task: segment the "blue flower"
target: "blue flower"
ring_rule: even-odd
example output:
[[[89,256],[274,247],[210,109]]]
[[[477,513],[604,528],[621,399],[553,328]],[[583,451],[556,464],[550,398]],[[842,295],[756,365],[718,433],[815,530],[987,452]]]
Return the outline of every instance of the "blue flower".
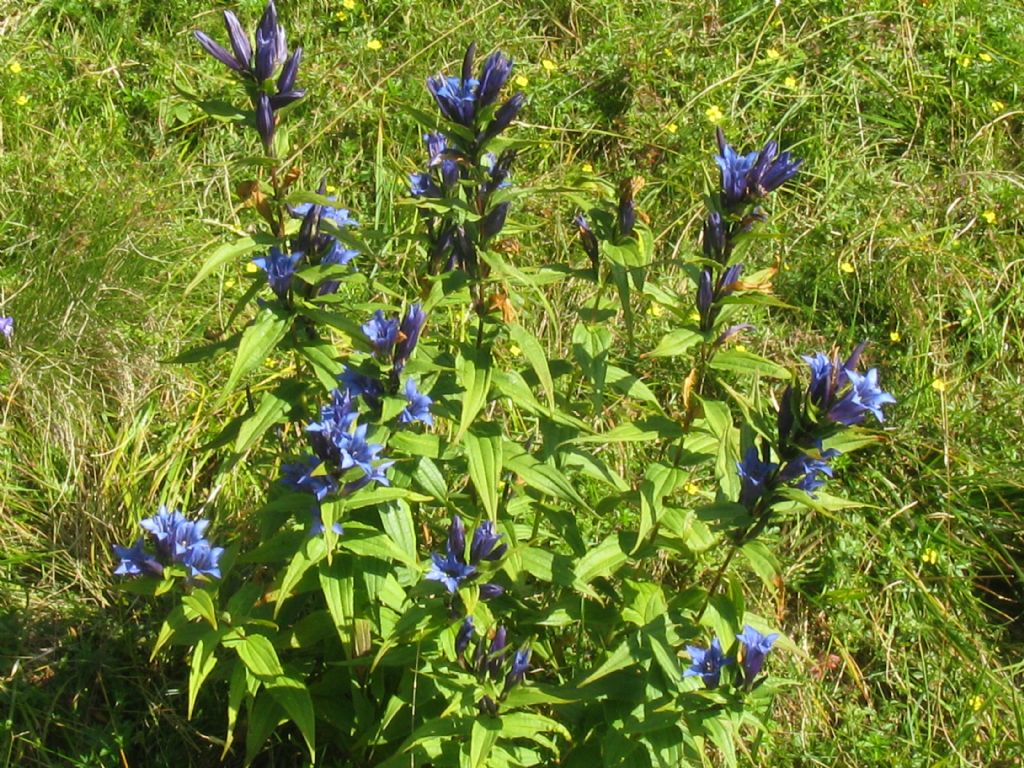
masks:
[[[14,330],[14,321],[13,317],[5,316],[0,316],[0,331],[9,343],[12,339]]]
[[[745,625],[742,633],[735,636],[742,643],[741,664],[743,671],[744,686],[749,690],[756,678],[761,672],[767,654],[780,635],[776,632],[765,636],[749,625]]]
[[[338,378],[352,399],[362,396],[371,407],[376,404],[383,393],[383,387],[378,380],[359,371],[346,364],[343,371]]]
[[[497,561],[507,550],[507,544],[499,543],[502,535],[497,532],[493,522],[485,519],[475,530],[470,549],[470,563],[477,564],[482,560]]]
[[[476,93],[479,81],[475,79],[465,79],[436,75],[427,79],[427,87],[435,99],[442,114],[448,119],[467,127],[473,124],[476,113],[475,109]]]
[[[320,218],[329,222],[339,231],[347,227],[359,227],[358,221],[352,218],[348,209],[342,208],[337,208],[327,205],[320,205]],[[291,216],[304,219],[317,204],[311,203],[303,203],[291,208]],[[327,200],[336,201],[336,197],[330,195]]]
[[[716,211],[712,211],[706,220],[703,229],[703,251],[706,258],[714,260],[724,265],[729,259],[729,241],[727,237],[727,232],[720,213]]]
[[[349,392],[336,389],[332,393],[331,404],[321,407],[321,421],[307,424],[306,432],[310,435],[310,443],[317,456],[322,460],[338,464],[341,459],[337,443],[348,434],[358,415],[354,407],[352,396]]]
[[[429,426],[433,425],[432,415],[430,411],[432,400],[429,396],[419,392],[414,378],[410,377],[406,380],[405,393],[408,404],[401,412],[398,417],[399,423],[408,424],[420,421]]]
[[[460,656],[465,652],[475,633],[474,620],[472,616],[467,616],[462,623],[456,636],[455,645],[456,654]]]
[[[485,60],[481,72],[477,101],[477,109],[485,108],[495,102],[501,89],[510,77],[513,61],[500,51],[496,51]]]
[[[163,567],[156,558],[145,551],[143,541],[141,537],[130,547],[125,547],[115,544],[113,546],[114,553],[121,561],[114,571],[115,575],[135,576],[144,573],[151,573],[158,576],[163,574]]]
[[[778,143],[770,140],[762,150],[740,155],[728,144],[720,127],[716,135],[720,153],[715,158],[720,170],[720,195],[722,203],[727,211],[734,212],[746,205],[757,201],[776,189],[796,174],[803,160],[793,160],[789,152],[778,153]]]
[[[712,641],[708,650],[693,646],[685,646],[692,662],[690,667],[684,671],[683,677],[701,676],[708,688],[714,688],[718,686],[722,667],[733,662],[731,659],[725,657],[720,642],[716,636]]]
[[[282,484],[297,491],[313,494],[319,502],[338,489],[338,484],[336,479],[326,472],[323,461],[312,455],[308,455],[301,462],[282,465]]]
[[[187,551],[183,552],[179,560],[188,570],[190,579],[194,579],[200,576],[215,578],[220,578],[219,560],[225,549],[221,547],[212,547],[206,539],[200,539],[190,546]]]
[[[753,510],[754,504],[772,488],[770,482],[778,468],[777,464],[761,461],[756,447],[752,446],[746,451],[742,462],[737,462],[737,468],[741,481],[741,489],[739,502],[749,510]]]
[[[790,484],[814,497],[814,492],[825,483],[825,478],[833,477],[833,471],[826,461],[841,454],[835,449],[821,450],[820,440],[818,446],[819,458],[803,453],[788,462],[779,474],[779,481]]]
[[[513,655],[511,667],[505,679],[504,689],[506,692],[523,681],[526,673],[529,668],[529,664],[531,656],[531,649],[528,647],[524,647],[517,650]]]
[[[409,174],[410,196],[417,198],[441,198],[443,194],[442,190],[438,187],[430,173],[424,173],[418,172]]]
[[[599,243],[585,216],[581,213],[577,213],[574,219],[580,239],[581,244],[591,263],[592,269],[596,272],[599,266]]]
[[[862,423],[867,414],[871,413],[879,422],[885,421],[881,406],[887,404],[893,404],[897,401],[891,394],[881,390],[878,384],[878,369],[869,369],[866,374],[861,375],[852,370],[845,370],[845,374],[850,384],[849,388],[828,411],[828,418],[835,422],[850,426]]]
[[[194,523],[190,521],[178,510],[170,511],[162,503],[154,516],[140,521],[140,526],[152,536],[156,543],[158,552],[166,558],[174,558],[196,540],[200,539],[209,525],[209,521],[201,520]]]
[[[376,356],[386,359],[390,357],[399,333],[399,323],[397,318],[387,318],[382,310],[377,310],[372,318],[361,326],[364,335],[368,338]]]
[[[289,255],[284,253],[277,246],[272,246],[267,255],[255,259],[251,262],[264,271],[267,275],[268,283],[275,294],[281,299],[285,299],[290,289],[296,266],[303,255],[300,251]]]
[[[444,584],[450,594],[456,592],[463,582],[476,574],[477,570],[475,566],[465,563],[450,552],[443,558],[437,553],[432,553],[432,566],[424,578],[428,580],[438,581]]]

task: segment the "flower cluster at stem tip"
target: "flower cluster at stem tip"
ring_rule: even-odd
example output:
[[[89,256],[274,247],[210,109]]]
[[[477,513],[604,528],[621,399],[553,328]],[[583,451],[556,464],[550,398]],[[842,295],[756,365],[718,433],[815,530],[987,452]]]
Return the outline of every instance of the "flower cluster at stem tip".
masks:
[[[514,687],[522,683],[529,668],[532,651],[528,645],[524,645],[514,651],[508,665],[508,672],[504,672],[510,645],[507,638],[507,631],[503,625],[497,625],[489,642],[485,635],[476,640],[475,651],[470,652],[469,648],[476,634],[473,616],[468,616],[462,622],[456,636],[455,649],[460,660],[471,668],[481,680],[501,681],[504,676],[503,687],[499,699],[503,699]],[[489,695],[483,695],[476,705],[480,711],[492,715],[497,714],[499,704]]]
[[[446,542],[446,549],[444,557],[437,553],[432,553],[432,566],[424,579],[442,583],[449,593],[455,593],[463,583],[474,579],[478,573],[478,567],[482,561],[496,561],[502,557],[507,550],[507,544],[500,542],[502,535],[496,531],[494,524],[489,520],[482,521],[475,529],[467,560],[465,527],[460,516],[456,514],[451,521]],[[481,597],[491,599],[504,593],[504,588],[495,583],[484,583],[479,586]]]
[[[739,654],[742,683],[745,690],[751,690],[762,671],[767,654],[779,637],[778,633],[765,635],[749,625],[745,625],[742,634],[735,635],[740,644]],[[683,677],[701,677],[707,688],[716,688],[720,683],[722,669],[735,661],[725,655],[719,639],[715,637],[707,649],[694,646],[685,646],[691,660],[691,666],[684,671]]]
[[[219,560],[225,549],[212,546],[204,535],[211,522],[205,519],[189,520],[179,511],[169,511],[165,505],[160,505],[155,516],[141,520],[140,525],[155,545],[155,552],[147,551],[144,538],[140,536],[130,548],[114,544],[113,549],[120,562],[114,571],[114,575],[135,576],[143,574],[162,576],[166,566],[183,565],[190,581],[202,578],[220,578]]]

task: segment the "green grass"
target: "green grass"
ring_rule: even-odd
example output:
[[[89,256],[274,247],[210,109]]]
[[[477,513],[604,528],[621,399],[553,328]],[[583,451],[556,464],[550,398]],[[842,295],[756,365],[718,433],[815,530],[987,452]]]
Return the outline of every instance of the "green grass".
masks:
[[[550,2],[459,5],[388,1],[345,10],[340,2],[281,2],[292,39],[307,48],[302,81],[310,90],[292,146],[307,146],[302,162],[307,184],[325,174],[367,228],[404,234],[415,228],[413,211],[395,205],[420,157],[418,130],[401,105],[430,106],[422,81],[474,39],[513,54],[531,100],[517,134],[531,140],[514,178],[538,188],[522,208],[521,258],[538,262],[572,255],[571,205],[555,190],[592,172],[612,183],[632,173],[648,180],[640,201],[658,238],[659,272],[669,285],[685,285],[669,257],[694,248],[714,138],[708,110],[718,110],[731,141],[747,148],[774,135],[806,161],[799,185],[778,199],[758,264],[779,266],[774,290],[798,309],[775,312],[748,343],[780,355],[871,339],[870,358],[899,399],[884,446],[840,465],[840,480],[866,507],[833,517],[808,516],[781,529],[777,544],[787,569],[779,592],[752,597],[798,644],[784,671],[795,682],[749,764],[808,766],[1013,766],[1024,760],[1024,666],[1024,398],[1024,316],[1022,226],[1021,11],[1014,2],[874,0],[851,14],[834,2]],[[190,343],[223,332],[245,268],[239,264],[184,296],[207,247],[248,226],[248,212],[235,209],[226,175],[255,137],[202,117],[174,87],[219,95],[224,77],[189,37],[192,28],[221,31],[216,9],[191,0],[153,2],[53,0],[10,9],[0,26],[0,313],[17,318],[16,343],[0,352],[0,703],[4,716],[0,753],[9,765],[211,764],[221,706],[200,707],[196,723],[183,721],[185,664],[175,656],[147,661],[162,608],[128,600],[111,589],[109,548],[162,500],[194,509],[207,501],[215,468],[206,413],[227,365],[218,361],[200,371],[160,363]],[[265,480],[238,472],[214,501],[219,527],[241,526]],[[413,248],[399,238],[379,244],[376,269],[411,290]],[[648,363],[649,384],[661,394],[679,391],[672,366]],[[555,319],[523,305],[554,340],[569,344]],[[251,22],[261,3],[245,1],[236,10]],[[570,306],[579,296],[554,294],[553,306]],[[646,317],[644,339],[662,326]]]

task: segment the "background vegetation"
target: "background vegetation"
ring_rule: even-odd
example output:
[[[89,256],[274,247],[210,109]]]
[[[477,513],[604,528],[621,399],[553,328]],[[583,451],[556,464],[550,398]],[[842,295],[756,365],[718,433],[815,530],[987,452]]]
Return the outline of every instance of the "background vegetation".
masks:
[[[412,232],[414,212],[396,205],[421,158],[418,129],[399,106],[428,103],[423,81],[444,62],[452,69],[469,41],[509,52],[530,100],[516,134],[532,140],[515,176],[540,188],[521,213],[520,258],[529,263],[584,256],[571,245],[573,208],[558,191],[589,177],[644,176],[640,208],[651,219],[661,257],[696,246],[715,123],[744,149],[773,136],[805,161],[798,184],[777,199],[768,249],[780,268],[774,290],[798,309],[772,312],[770,335],[802,353],[870,337],[869,359],[898,398],[885,444],[838,468],[848,495],[869,505],[837,517],[807,516],[776,544],[786,571],[781,588],[752,606],[784,630],[800,650],[775,660],[774,672],[794,681],[760,747],[772,765],[1018,766],[1024,758],[1024,653],[1024,464],[1022,226],[1021,8],[1013,2],[871,0],[851,11],[839,2],[518,1],[479,3],[304,1],[279,4],[293,41],[306,46],[303,82],[316,96],[300,107],[309,173],[329,172],[341,201],[373,230]],[[202,697],[193,722],[184,721],[185,666],[177,655],[148,659],[163,608],[112,592],[110,543],[125,540],[160,501],[192,509],[205,497],[217,453],[204,447],[215,430],[204,418],[229,364],[192,369],[161,363],[190,344],[223,332],[246,265],[233,266],[185,300],[182,293],[210,248],[244,225],[224,172],[241,145],[238,133],[199,114],[181,92],[214,93],[223,72],[193,43],[191,30],[219,28],[218,9],[194,0],[51,0],[0,7],[0,313],[16,317],[15,341],[0,351],[0,751],[9,765],[214,764],[223,707]],[[241,531],[267,483],[243,472],[219,492],[217,528]],[[375,255],[376,269],[410,283],[412,250],[397,240]],[[665,392],[682,385],[673,366],[651,364],[648,382]],[[234,10],[255,20],[262,2],[242,2]],[[302,755],[269,753],[270,764],[290,765]]]

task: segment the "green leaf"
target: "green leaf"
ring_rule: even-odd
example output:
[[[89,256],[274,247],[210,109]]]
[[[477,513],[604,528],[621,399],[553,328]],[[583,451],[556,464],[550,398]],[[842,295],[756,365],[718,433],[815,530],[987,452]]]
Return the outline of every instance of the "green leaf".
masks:
[[[782,380],[788,380],[792,375],[787,368],[760,356],[745,351],[741,352],[734,349],[719,350],[711,359],[709,366],[712,370],[729,371],[745,375],[759,375]]]
[[[496,717],[483,716],[473,721],[471,733],[470,748],[470,759],[469,763],[472,768],[485,768],[488,757],[502,730],[502,722]]]
[[[572,740],[571,734],[564,726],[552,719],[536,713],[520,711],[501,715],[501,734],[506,739],[526,739],[539,744],[557,753],[557,745],[553,739],[542,736],[542,734],[552,733],[560,735],[568,742]]]
[[[189,623],[183,605],[178,605],[173,608],[164,620],[162,624],[150,656],[150,661],[155,660],[157,655],[163,646],[175,638]]]
[[[490,350],[466,346],[456,364],[457,377],[464,390],[463,394],[459,428],[453,442],[458,442],[467,431],[474,420],[486,403],[491,383],[492,369]]]
[[[192,718],[196,698],[203,683],[216,666],[217,662],[215,652],[220,642],[221,632],[216,630],[211,630],[198,641],[193,649],[189,679],[188,700],[188,719]]]
[[[267,690],[277,703],[298,727],[303,737],[310,754],[310,761],[315,764],[315,716],[312,699],[307,688],[301,681],[285,676],[280,676],[267,686]]]
[[[274,698],[268,694],[258,696],[249,708],[246,732],[246,765],[250,765],[258,754],[275,728],[286,719],[284,711]]]
[[[234,730],[244,697],[248,689],[248,681],[250,674],[244,664],[236,658],[232,671],[229,686],[227,714],[227,727],[224,746],[221,757],[222,762],[230,750],[234,739]]]
[[[774,593],[778,588],[777,580],[779,573],[779,564],[771,551],[762,541],[754,540],[743,545],[741,551],[752,569],[770,591]]]
[[[243,454],[273,426],[286,420],[287,415],[291,412],[293,402],[297,402],[301,387],[293,382],[289,382],[275,389],[264,392],[254,413],[243,421],[236,436],[234,450],[235,454]]]
[[[507,325],[512,340],[518,345],[526,359],[537,375],[540,382],[544,389],[549,408],[555,409],[554,384],[548,364],[547,354],[539,341],[522,327],[516,324]]]
[[[333,345],[327,341],[318,339],[314,341],[307,341],[294,347],[309,363],[317,378],[327,391],[331,391],[338,386],[338,376],[342,371],[342,366],[335,357],[335,350]]]
[[[417,561],[417,547],[415,526],[410,505],[401,500],[385,503],[379,507],[380,518],[385,531],[398,548],[405,553],[407,561],[413,562]]]
[[[262,247],[268,247],[276,243],[275,239],[265,236],[243,237],[231,243],[222,244],[206,260],[196,275],[185,289],[185,295],[189,294],[197,285],[214,271],[233,259],[252,252]]]
[[[608,675],[625,668],[634,663],[635,659],[633,649],[628,641],[624,641],[610,654],[598,669],[593,672],[579,684],[581,688],[591,684],[600,679]]]
[[[499,483],[502,466],[502,446],[500,434],[495,430],[488,428],[490,434],[482,435],[475,431],[468,431],[465,436],[465,450],[468,460],[470,477],[489,519],[493,522],[497,522],[497,511],[499,496]],[[489,427],[493,425],[481,425],[481,427]]]
[[[353,640],[352,623],[354,616],[354,583],[353,560],[349,558],[337,559],[329,565],[322,561],[319,566],[320,583],[327,607],[334,621],[336,629],[344,647],[351,653]]]
[[[577,581],[584,585],[588,585],[597,577],[603,575],[609,576],[615,573],[627,560],[627,556],[621,547],[618,534],[611,534],[595,548],[591,550],[577,563],[574,571]]]
[[[573,439],[569,442],[579,444],[596,443],[603,444],[625,442],[651,442],[659,440],[672,440],[682,436],[683,432],[679,424],[665,417],[655,416],[638,421],[621,424],[606,432],[593,435],[586,435]]]
[[[236,647],[236,651],[249,670],[259,678],[264,680],[277,677],[284,673],[275,650],[270,640],[262,635],[247,635]]]
[[[574,504],[580,508],[590,510],[590,505],[581,497],[567,477],[553,465],[540,461],[526,451],[518,444],[506,439],[502,445],[505,467],[517,475],[529,486],[540,492]]]
[[[291,323],[291,318],[285,313],[266,307],[260,311],[255,320],[244,331],[233,367],[219,400],[221,404],[244,376],[263,363],[269,353],[286,334]]]
[[[278,592],[274,610],[274,618],[276,619],[284,603],[291,595],[293,588],[297,585],[309,568],[317,564],[326,556],[327,550],[325,540],[320,536],[306,537],[301,547],[294,555],[284,573]]]
[[[630,373],[616,366],[610,365],[607,368],[606,383],[611,387],[631,398],[652,404],[661,412],[664,412],[658,399],[642,380]]]
[[[210,624],[213,629],[217,629],[218,623],[217,618],[217,614],[213,599],[209,591],[200,588],[187,595],[182,598],[182,604],[186,609],[186,616],[189,620],[195,616],[199,616],[203,618]],[[193,615],[189,615],[190,610]]]
[[[418,460],[415,469],[412,474],[413,479],[434,498],[443,503],[448,504],[448,489],[441,471],[431,459],[422,455]]]
[[[670,331],[662,338],[653,351],[647,353],[644,357],[670,357],[684,355],[691,349],[704,340],[703,335],[697,331],[687,328],[681,328]]]
[[[645,477],[640,486],[640,502],[641,512],[636,544],[632,554],[636,552],[644,542],[649,533],[657,526],[663,509],[663,498],[672,493],[686,479],[687,474],[681,470],[655,463],[648,466]]]

